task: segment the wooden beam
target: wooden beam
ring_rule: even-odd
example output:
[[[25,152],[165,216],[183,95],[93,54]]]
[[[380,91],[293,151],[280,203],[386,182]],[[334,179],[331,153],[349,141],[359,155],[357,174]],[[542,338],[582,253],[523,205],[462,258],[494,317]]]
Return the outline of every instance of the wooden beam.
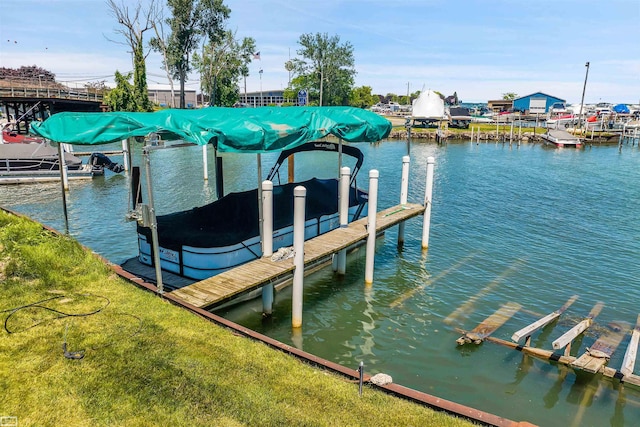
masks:
[[[550,323],[556,319],[574,303],[577,299],[579,295],[573,295],[561,308],[553,312],[531,324],[523,328],[516,332],[512,335],[511,339],[516,342],[520,341],[523,337],[527,337],[531,335],[538,330]]]
[[[521,307],[520,303],[508,302],[478,325],[471,331],[466,333],[455,341],[460,345],[463,345],[469,343],[479,344],[501,326],[517,312]]]
[[[605,333],[598,338],[595,343],[590,346],[580,357],[571,364],[572,367],[593,373],[599,372],[606,364],[614,352],[617,348],[629,329],[628,323],[623,322],[608,329]]]
[[[593,320],[601,311],[604,304],[603,302],[598,302],[592,309],[588,316],[564,334],[557,339],[552,343],[552,347],[556,350],[564,347],[571,343],[574,339],[591,326]]]
[[[475,295],[470,298],[453,312],[443,320],[446,325],[451,325],[458,322],[462,318],[468,316],[469,313],[472,312],[476,301],[493,290],[502,283],[505,278],[514,273],[521,263],[525,262],[527,258],[520,258],[515,261],[503,272],[485,287],[482,289]]]
[[[625,377],[629,376],[633,374],[637,354],[637,350],[640,339],[640,315],[639,313],[637,320],[634,330],[633,330],[631,339],[628,345],[625,353],[620,371]]]

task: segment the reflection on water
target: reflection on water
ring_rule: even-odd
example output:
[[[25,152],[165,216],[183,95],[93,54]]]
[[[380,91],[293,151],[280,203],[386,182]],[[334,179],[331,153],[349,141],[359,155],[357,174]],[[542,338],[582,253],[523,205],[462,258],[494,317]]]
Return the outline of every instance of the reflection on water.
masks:
[[[394,382],[515,420],[527,420],[540,425],[640,425],[640,390],[631,386],[619,387],[616,381],[596,376],[583,376],[566,367],[534,359],[491,343],[460,347],[454,342],[459,336],[454,327],[470,330],[507,302],[517,302],[524,307],[492,335],[508,340],[513,332],[562,306],[571,295],[578,294],[579,298],[561,318],[533,336],[535,347],[551,349],[551,342],[584,317],[599,299],[606,303],[592,330],[573,344],[571,355],[579,355],[598,338],[598,326],[613,322],[634,322],[639,312],[640,284],[637,265],[640,252],[640,231],[638,171],[640,152],[637,147],[595,147],[582,150],[552,150],[529,144],[457,143],[440,146],[429,143],[412,143],[409,202],[423,201],[427,158],[436,157],[430,244],[428,253],[420,249],[422,219],[407,222],[404,246],[398,249],[396,229],[391,229],[378,241],[373,287],[364,287],[364,249],[349,253],[346,276],[337,278],[329,268],[305,278],[303,328],[291,330],[291,297],[289,288],[276,294],[273,317],[263,322],[260,299],[220,313],[230,319],[298,348],[355,369],[362,360],[369,375],[382,372],[392,375]],[[117,263],[136,254],[135,224],[124,220],[129,204],[128,177],[108,175],[88,183],[73,183],[69,195],[70,233],[92,249]],[[200,147],[153,152],[152,159],[155,194],[160,214],[190,208],[215,199],[213,165],[208,169],[212,179],[204,183]],[[402,158],[407,152],[406,142],[389,142],[360,146],[366,157],[358,184],[365,188],[368,169],[379,169],[380,209],[398,204]],[[0,203],[56,228],[63,229],[59,184],[0,188]],[[225,154],[225,190],[236,191],[256,186],[256,156]],[[338,174],[334,161],[324,155],[295,158],[296,178],[303,180],[328,169],[321,177]],[[609,361],[609,366],[620,368],[629,335]],[[276,156],[262,156],[264,176]]]

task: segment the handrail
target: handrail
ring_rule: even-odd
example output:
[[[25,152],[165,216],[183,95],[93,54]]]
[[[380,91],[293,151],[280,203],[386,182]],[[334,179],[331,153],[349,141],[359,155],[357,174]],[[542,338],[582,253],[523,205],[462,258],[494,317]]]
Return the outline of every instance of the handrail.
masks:
[[[51,98],[70,99],[102,102],[104,98],[104,95],[95,90],[90,90],[86,88],[82,89],[77,89],[53,87],[25,86],[10,86],[8,87],[0,87],[0,97],[5,97],[17,98],[21,97],[36,98]]]

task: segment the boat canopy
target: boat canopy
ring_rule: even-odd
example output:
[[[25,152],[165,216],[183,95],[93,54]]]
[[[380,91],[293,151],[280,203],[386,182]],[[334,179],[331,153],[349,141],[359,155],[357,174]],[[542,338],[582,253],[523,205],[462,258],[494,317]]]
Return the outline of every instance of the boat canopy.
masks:
[[[618,104],[613,107],[613,111],[620,114],[628,114],[631,112],[626,104]]]
[[[237,152],[260,153],[293,148],[307,142],[331,135],[349,142],[375,142],[387,137],[391,129],[391,123],[380,115],[363,109],[350,107],[276,107],[242,108],[209,107],[195,110],[166,109],[151,113],[137,112],[118,112],[96,113],[63,112],[51,116],[43,122],[31,122],[31,132],[55,142],[82,145],[96,145],[110,143],[133,137],[144,137],[153,133],[159,134],[166,140],[182,140],[199,145],[213,144],[220,152]]]

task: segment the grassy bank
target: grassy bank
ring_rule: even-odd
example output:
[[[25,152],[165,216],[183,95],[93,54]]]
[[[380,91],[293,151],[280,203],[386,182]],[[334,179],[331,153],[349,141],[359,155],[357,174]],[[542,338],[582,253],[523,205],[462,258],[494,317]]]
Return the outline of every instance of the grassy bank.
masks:
[[[398,426],[462,426],[470,423],[366,387],[362,397],[358,396],[358,386],[336,375],[308,366],[294,358],[231,332],[167,302],[122,280],[98,259],[71,239],[45,231],[37,224],[0,210],[0,310],[3,327],[0,331],[0,386],[3,392],[0,402],[0,416],[15,416],[20,426],[99,426],[103,425],[132,426],[172,425],[185,426],[353,425]]]

